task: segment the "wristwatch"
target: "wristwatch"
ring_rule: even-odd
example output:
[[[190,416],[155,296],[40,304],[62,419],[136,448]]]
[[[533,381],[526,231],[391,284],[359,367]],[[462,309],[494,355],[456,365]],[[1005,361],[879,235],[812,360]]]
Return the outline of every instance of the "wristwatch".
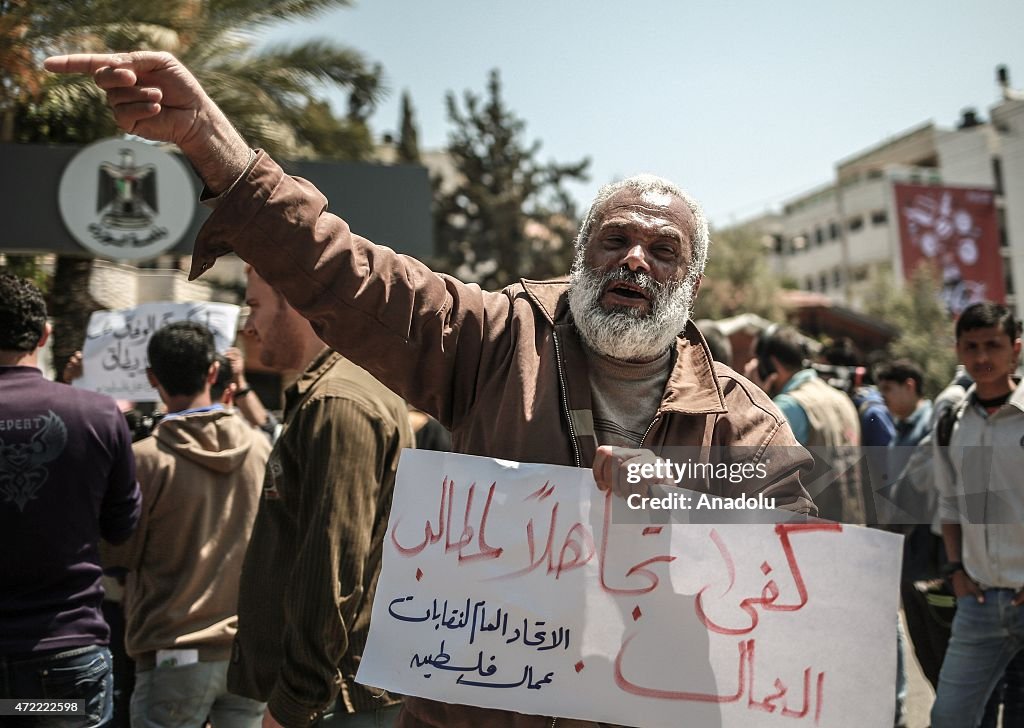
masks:
[[[964,571],[964,566],[962,562],[957,561],[953,562],[949,562],[943,565],[940,570],[944,578],[951,578],[957,571]]]
[[[251,387],[245,387],[235,391],[234,396],[236,399],[244,396],[248,394],[253,391]]]

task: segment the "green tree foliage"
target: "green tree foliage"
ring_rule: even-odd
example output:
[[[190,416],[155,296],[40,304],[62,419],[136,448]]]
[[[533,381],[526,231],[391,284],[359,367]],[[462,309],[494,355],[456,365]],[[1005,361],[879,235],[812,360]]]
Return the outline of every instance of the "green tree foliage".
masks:
[[[370,159],[373,148],[372,134],[364,120],[340,117],[334,114],[328,102],[319,100],[310,100],[302,111],[303,127],[303,135],[310,147],[309,152],[301,155],[325,159],[352,161],[366,161]]]
[[[418,141],[418,132],[414,119],[414,113],[410,96],[405,90],[402,95],[400,130],[397,146],[397,157],[399,162],[414,164],[419,164],[421,160]]]
[[[778,295],[782,286],[779,277],[771,270],[762,240],[762,234],[752,227],[734,227],[719,232],[713,231],[707,266],[695,307],[695,318],[721,319],[744,313],[753,313],[769,320],[781,322],[784,318]]]
[[[347,5],[349,0],[81,0],[74,3],[58,0],[0,0],[0,29],[11,30],[0,42],[0,57],[30,58],[30,62],[1,73],[17,81],[0,80],[0,88],[23,89],[14,103],[18,110],[14,139],[24,141],[88,142],[116,132],[101,95],[87,77],[41,75],[38,70],[44,55],[63,52],[102,52],[132,49],[166,50],[181,58],[250,143],[280,156],[307,156],[316,148],[306,133],[305,107],[316,100],[324,85],[347,89],[350,94],[350,118],[365,121],[382,92],[381,67],[371,67],[358,52],[324,40],[312,40],[296,45],[256,46],[256,33],[273,23],[310,16],[329,8]]]
[[[480,283],[485,288],[499,288],[523,276],[541,278],[567,274],[572,258],[572,240],[576,231],[576,208],[562,184],[568,180],[585,180],[589,159],[567,164],[537,161],[541,144],[538,140],[528,145],[524,140],[525,123],[508,108],[502,98],[500,76],[496,70],[490,73],[485,99],[467,90],[463,97],[464,110],[451,92],[447,97],[448,118],[453,126],[447,150],[458,177],[457,187],[446,191],[441,184],[435,196],[435,238],[441,265],[462,278]]]
[[[933,397],[948,384],[955,370],[956,358],[954,347],[954,326],[950,316],[940,298],[941,287],[935,270],[932,266],[920,265],[903,287],[894,285],[891,274],[886,273],[878,277],[871,286],[866,303],[866,313],[897,328],[900,333],[889,345],[888,351],[892,358],[907,358],[921,366],[925,373],[924,391],[927,397]]]
[[[49,277],[44,270],[36,256],[32,255],[20,255],[7,253],[3,258],[3,262],[0,262],[0,272],[6,272],[30,280],[45,293],[50,285]]]
[[[118,133],[101,94],[88,77],[48,75],[41,70],[43,57],[56,53],[121,51],[137,49],[170,51],[182,59],[249,142],[280,157],[316,155],[318,144],[331,144],[326,153],[333,157],[362,158],[373,148],[365,123],[383,89],[381,67],[369,65],[358,52],[321,39],[298,44],[258,48],[256,34],[273,23],[309,17],[328,9],[346,6],[350,0],[69,0],[0,0],[0,141],[85,143]],[[50,312],[55,318],[55,366],[57,370],[82,340],[89,312],[97,307],[88,294],[89,262],[61,255],[51,291]],[[330,121],[330,109],[317,96],[326,86],[349,90],[349,119]]]

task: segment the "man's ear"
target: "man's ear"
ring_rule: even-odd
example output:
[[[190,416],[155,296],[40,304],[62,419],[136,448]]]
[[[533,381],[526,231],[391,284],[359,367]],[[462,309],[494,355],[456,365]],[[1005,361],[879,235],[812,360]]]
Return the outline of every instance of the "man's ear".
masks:
[[[695,284],[693,294],[695,298],[699,291],[703,278],[703,274],[697,277]]]
[[[206,382],[209,386],[215,384],[220,370],[220,362],[215,360],[211,364],[206,377]]]
[[[46,322],[41,336],[37,344],[37,348],[43,348],[46,344],[52,332],[52,327],[50,323]],[[1019,339],[1018,342],[1019,345]]]
[[[146,372],[147,379],[150,385],[155,388],[159,390],[160,388],[160,384],[153,373],[152,368],[147,367]]]

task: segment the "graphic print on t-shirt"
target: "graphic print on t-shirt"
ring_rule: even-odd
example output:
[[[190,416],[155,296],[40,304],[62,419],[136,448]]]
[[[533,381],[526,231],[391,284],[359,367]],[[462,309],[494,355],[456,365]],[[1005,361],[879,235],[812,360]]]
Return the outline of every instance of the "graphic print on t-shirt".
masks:
[[[63,420],[50,409],[47,415],[16,420],[0,421],[0,493],[3,503],[13,503],[22,513],[28,502],[37,498],[39,489],[47,482],[49,474],[46,464],[55,460],[61,455],[67,443],[67,429]],[[12,441],[11,433],[34,431],[26,442],[23,437],[17,437],[17,441]]]

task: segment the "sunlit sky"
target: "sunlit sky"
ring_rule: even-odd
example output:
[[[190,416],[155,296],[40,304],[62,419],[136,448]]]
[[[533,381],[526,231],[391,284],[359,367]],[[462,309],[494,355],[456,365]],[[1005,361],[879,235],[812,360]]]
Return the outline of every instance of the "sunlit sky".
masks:
[[[975,106],[985,119],[998,96],[994,67],[1008,64],[1014,86],[1024,89],[1024,3],[1020,0],[866,0],[834,2],[804,0],[744,1],[632,0],[624,3],[599,0],[360,0],[354,7],[269,31],[268,43],[324,36],[362,51],[369,60],[383,64],[390,93],[370,122],[376,134],[397,130],[401,91],[411,92],[422,148],[442,148],[450,128],[443,103],[447,90],[484,92],[489,69],[500,69],[506,103],[527,123],[527,138],[542,140],[541,158],[565,162],[591,157],[590,182],[570,188],[582,204],[603,183],[643,170],[671,178],[703,202],[714,224],[723,225],[747,218],[831,178],[836,161],[928,120],[952,128],[964,107]]]

